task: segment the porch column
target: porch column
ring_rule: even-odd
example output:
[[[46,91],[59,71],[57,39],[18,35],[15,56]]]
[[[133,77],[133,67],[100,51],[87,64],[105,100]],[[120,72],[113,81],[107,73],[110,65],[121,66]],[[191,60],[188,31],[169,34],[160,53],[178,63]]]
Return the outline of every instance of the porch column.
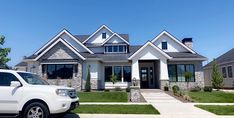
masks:
[[[140,82],[139,69],[139,61],[137,60],[132,60],[132,81],[133,83],[133,78],[137,78],[136,79],[138,83],[138,86],[140,86]]]
[[[162,59],[164,60],[160,60],[160,88],[162,89],[165,87],[163,86],[168,86],[169,84],[169,78],[168,73],[167,60],[165,59],[166,60]]]

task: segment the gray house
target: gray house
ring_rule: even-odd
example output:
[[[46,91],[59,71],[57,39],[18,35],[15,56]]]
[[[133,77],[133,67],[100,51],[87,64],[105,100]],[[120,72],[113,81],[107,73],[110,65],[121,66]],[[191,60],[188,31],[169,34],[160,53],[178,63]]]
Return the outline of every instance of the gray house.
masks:
[[[230,50],[229,51],[222,55],[217,58],[216,57],[216,61],[219,67],[220,72],[222,75],[224,79],[223,83],[223,87],[226,88],[234,88],[234,79],[233,74],[234,70],[233,72],[234,62],[234,48]],[[204,69],[205,86],[211,86],[212,84],[211,85],[212,75],[212,62],[211,62],[206,65],[205,65],[203,69]]]
[[[142,45],[130,45],[128,34],[121,34],[114,32],[107,26],[103,25],[90,35],[74,35],[64,29],[33,54],[31,56],[27,57],[21,62],[14,67],[19,70],[29,71],[40,75],[45,79],[46,79],[52,84],[60,84],[74,87],[80,90],[84,88],[87,74],[87,69],[90,68],[91,80],[92,89],[112,89],[117,86],[123,89],[131,85],[133,80],[138,82],[140,87],[146,89],[160,89],[167,85],[178,85],[183,88],[186,86],[184,72],[190,72],[194,75],[189,80],[189,87],[198,86],[204,86],[204,81],[202,69],[202,63],[206,58],[200,55],[192,49],[192,38],[186,38],[181,41],[166,31],[162,32],[153,39]],[[116,74],[118,82],[113,85],[110,79],[111,74]]]

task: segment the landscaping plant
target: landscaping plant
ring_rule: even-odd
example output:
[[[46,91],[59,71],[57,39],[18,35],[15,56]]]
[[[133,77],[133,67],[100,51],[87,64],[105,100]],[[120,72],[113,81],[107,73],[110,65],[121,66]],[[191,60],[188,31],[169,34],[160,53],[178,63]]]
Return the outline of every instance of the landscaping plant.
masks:
[[[180,90],[179,86],[175,85],[172,87],[173,93],[174,95],[179,96],[180,94],[179,90],[180,92]]]
[[[187,83],[187,90],[189,87],[189,82],[193,75],[191,72],[186,72],[184,73],[185,79],[185,80]]]
[[[222,87],[223,83],[223,78],[218,69],[219,68],[217,64],[215,58],[212,63],[213,67],[212,68],[212,84],[213,88],[217,89],[218,90]]]
[[[0,36],[0,64],[4,64],[2,65],[6,66],[6,63],[11,60],[9,59],[11,58],[7,57],[11,50],[11,48],[3,48],[2,46],[4,45],[5,41],[5,37],[4,36]]]
[[[91,84],[90,80],[91,82],[90,78],[91,80],[90,75],[90,66],[88,66],[88,70],[86,82],[85,86],[85,90],[86,92],[90,92],[91,90]]]
[[[212,87],[206,86],[203,88],[204,93],[205,92],[212,92]]]
[[[117,81],[117,76],[114,74],[112,74],[110,80],[111,78],[111,81],[114,85]]]

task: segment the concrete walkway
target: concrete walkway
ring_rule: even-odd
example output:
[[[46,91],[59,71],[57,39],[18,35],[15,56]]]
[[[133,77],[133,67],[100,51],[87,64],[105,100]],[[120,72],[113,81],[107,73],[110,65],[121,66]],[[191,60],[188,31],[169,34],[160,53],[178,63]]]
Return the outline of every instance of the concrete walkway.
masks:
[[[160,113],[160,117],[167,118],[216,118],[218,117],[214,114],[198,108],[193,106],[195,105],[194,104],[182,103],[182,102],[167,94],[164,91],[160,90],[141,90],[141,92],[143,96],[147,102],[152,104]]]

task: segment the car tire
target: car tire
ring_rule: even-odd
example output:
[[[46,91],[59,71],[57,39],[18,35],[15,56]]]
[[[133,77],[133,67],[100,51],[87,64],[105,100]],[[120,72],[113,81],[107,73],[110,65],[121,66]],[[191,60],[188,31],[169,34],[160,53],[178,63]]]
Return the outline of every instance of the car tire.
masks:
[[[22,118],[35,118],[33,117],[42,118],[49,118],[50,114],[48,109],[47,106],[42,103],[38,102],[32,102],[34,103],[30,103],[29,106],[28,104],[24,110],[22,116],[23,114]]]

